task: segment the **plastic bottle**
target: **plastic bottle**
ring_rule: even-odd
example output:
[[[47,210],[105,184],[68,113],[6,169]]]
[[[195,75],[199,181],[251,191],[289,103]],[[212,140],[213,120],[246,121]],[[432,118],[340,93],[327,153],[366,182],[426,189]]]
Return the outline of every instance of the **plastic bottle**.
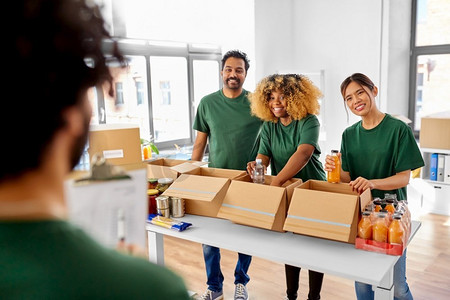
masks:
[[[401,216],[397,214],[393,216],[393,220],[390,225],[389,228],[388,235],[388,239],[389,243],[394,244],[403,244],[405,235],[405,231],[401,223]]]
[[[337,154],[340,152],[337,150],[331,150],[331,155],[335,163],[335,169],[332,170],[334,171],[328,172],[327,178],[328,182],[333,183],[339,183],[340,181],[340,173],[341,165],[340,160]]]
[[[369,211],[365,211],[362,213],[362,217],[359,223],[358,224],[358,237],[362,238],[363,239],[372,239],[372,222],[370,218],[371,212]]]
[[[262,159],[258,159],[257,157],[255,167],[253,173],[253,182],[256,183],[260,184],[264,184],[265,179],[264,174],[264,167],[262,163]]]
[[[380,242],[387,242],[388,231],[388,227],[386,224],[385,218],[385,214],[383,213],[378,213],[378,215],[375,223],[373,226],[373,240]]]

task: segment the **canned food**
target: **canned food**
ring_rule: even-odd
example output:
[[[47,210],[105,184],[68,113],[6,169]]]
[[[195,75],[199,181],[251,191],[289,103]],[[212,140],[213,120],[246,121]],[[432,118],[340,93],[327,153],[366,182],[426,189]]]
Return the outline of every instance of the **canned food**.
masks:
[[[158,179],[156,178],[150,178],[147,180],[148,184],[148,189],[156,189],[158,183]]]
[[[170,218],[169,198],[168,196],[161,195],[156,198],[157,213],[163,216],[164,217]]]
[[[148,213],[151,214],[156,214],[157,212],[156,199],[159,193],[158,190],[154,189],[149,189],[147,190],[148,200]]]
[[[177,197],[171,197],[171,202],[170,200],[171,206],[171,215],[175,218],[179,218],[184,216],[185,210],[185,204],[184,199]]]

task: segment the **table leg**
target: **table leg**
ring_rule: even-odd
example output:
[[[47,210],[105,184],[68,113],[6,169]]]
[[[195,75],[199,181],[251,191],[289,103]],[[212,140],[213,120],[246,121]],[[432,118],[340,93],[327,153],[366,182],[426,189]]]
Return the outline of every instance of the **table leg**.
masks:
[[[159,265],[164,266],[164,243],[163,236],[162,234],[150,231],[147,231],[148,239],[148,251],[149,259],[150,261]]]
[[[393,273],[394,271],[392,267],[386,274],[382,281],[381,280],[380,286],[373,286],[374,292],[374,299],[377,300],[390,300],[394,299]]]

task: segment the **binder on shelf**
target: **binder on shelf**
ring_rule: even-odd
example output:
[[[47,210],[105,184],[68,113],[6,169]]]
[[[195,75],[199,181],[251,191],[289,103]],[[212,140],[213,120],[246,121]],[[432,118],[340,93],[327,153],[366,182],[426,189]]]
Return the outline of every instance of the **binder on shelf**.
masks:
[[[430,180],[435,181],[437,181],[437,173],[438,159],[438,155],[437,153],[433,153],[431,156],[430,161]]]
[[[450,183],[450,155],[446,155],[445,157],[444,168],[444,182],[449,183]]]
[[[444,171],[445,159],[446,155],[444,154],[438,154],[437,172],[437,181],[444,181]]]

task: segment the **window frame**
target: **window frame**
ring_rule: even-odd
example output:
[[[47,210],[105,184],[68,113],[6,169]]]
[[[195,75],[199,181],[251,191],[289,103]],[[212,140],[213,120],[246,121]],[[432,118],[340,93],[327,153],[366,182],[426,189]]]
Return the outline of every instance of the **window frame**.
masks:
[[[412,0],[411,27],[410,52],[409,95],[409,108],[408,112],[409,118],[412,122],[411,127],[413,131],[416,138],[419,138],[420,130],[415,130],[416,118],[416,108],[417,74],[417,60],[419,56],[426,55],[431,55],[450,54],[450,44],[433,45],[423,46],[416,46],[416,39],[417,17],[417,10],[418,0]]]
[[[182,57],[186,59],[187,68],[188,88],[189,125],[190,123],[189,137],[184,139],[179,139],[156,143],[154,144],[161,150],[173,149],[174,144],[181,146],[194,144],[195,132],[192,127],[196,112],[194,110],[194,99],[193,60],[213,60],[218,62],[221,67],[222,52],[220,46],[206,47],[204,48],[185,43],[151,41],[150,40],[123,39],[117,40],[119,49],[124,56],[140,56],[144,57],[146,62],[148,106],[149,124],[150,132],[154,133],[153,110],[151,105],[152,101],[151,70],[150,57]],[[110,40],[103,41],[103,50],[106,55],[111,54],[113,45]],[[220,88],[222,88],[222,84],[219,72],[216,77],[219,80]],[[106,108],[98,107],[99,111]]]

